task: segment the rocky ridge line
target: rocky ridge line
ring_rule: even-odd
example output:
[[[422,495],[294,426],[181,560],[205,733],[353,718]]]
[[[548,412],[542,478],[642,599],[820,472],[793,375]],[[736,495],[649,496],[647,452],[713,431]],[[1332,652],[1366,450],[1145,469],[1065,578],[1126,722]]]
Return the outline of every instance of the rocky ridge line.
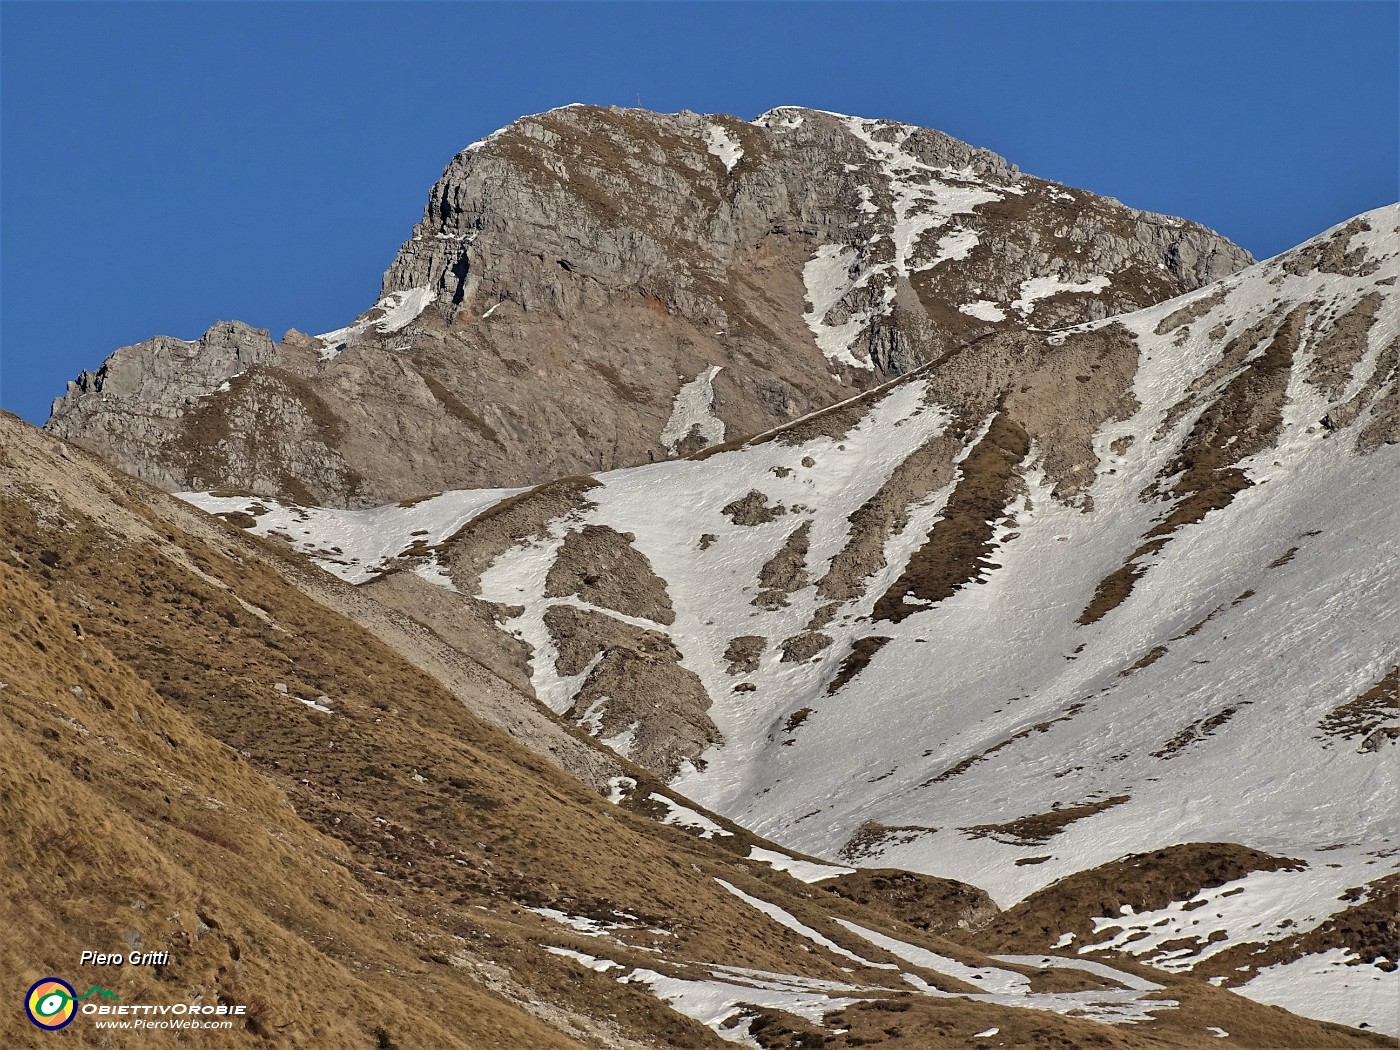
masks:
[[[424,216],[386,273],[380,300],[355,323],[317,338],[292,331],[275,345],[266,331],[222,322],[194,344],[162,337],[116,351],[96,373],[83,373],[55,403],[47,429],[98,450],[124,469],[170,489],[232,488],[324,505],[370,506],[449,488],[521,485],[663,458],[767,430],[888,380],[990,331],[1061,327],[1146,306],[1239,270],[1249,255],[1207,229],[1025,175],[1003,159],[932,130],[784,106],[755,119],[573,106],[521,119],[457,154],[432,190]]]

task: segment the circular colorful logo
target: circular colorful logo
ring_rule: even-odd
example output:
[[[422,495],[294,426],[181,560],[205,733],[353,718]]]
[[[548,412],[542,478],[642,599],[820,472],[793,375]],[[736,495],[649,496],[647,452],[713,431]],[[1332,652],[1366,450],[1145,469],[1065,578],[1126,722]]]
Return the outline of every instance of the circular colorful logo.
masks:
[[[73,1019],[75,1012],[75,992],[71,985],[57,978],[49,977],[36,982],[28,991],[25,1002],[26,1013],[33,1024],[45,1030],[56,1030],[67,1026]]]

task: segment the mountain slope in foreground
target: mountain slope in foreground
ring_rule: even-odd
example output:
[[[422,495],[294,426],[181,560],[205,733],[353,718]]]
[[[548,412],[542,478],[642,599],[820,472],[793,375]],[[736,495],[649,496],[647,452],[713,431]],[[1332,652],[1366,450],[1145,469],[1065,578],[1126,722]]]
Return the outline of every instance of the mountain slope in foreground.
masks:
[[[789,847],[850,863],[902,868],[983,886],[1006,912],[993,927],[1005,944],[1099,960],[1135,958],[1168,973],[1189,972],[1269,1002],[1399,1034],[1394,806],[1400,729],[1396,501],[1400,461],[1399,208],[1364,214],[1283,255],[1165,304],[1053,332],[991,331],[883,387],[735,447],[518,492],[450,493],[361,515],[204,493],[187,498],[296,545],[382,600],[436,622],[474,624],[470,645],[544,703],[714,810]]]
[[[593,749],[480,666],[434,664],[435,636],[365,601],[346,586],[8,416],[0,416],[0,739],[1,973],[12,994],[47,975],[113,991],[123,1004],[213,1003],[247,1007],[235,1032],[111,1031],[80,1014],[61,1037],[32,1028],[14,1004],[0,1016],[3,1045],[189,1046],[465,1048],[799,1046],[1009,1046],[1139,1048],[1215,1045],[1225,1031],[1245,1046],[1377,1046],[1377,1037],[1255,1004],[1194,978],[1040,952],[985,952],[937,935],[962,917],[996,910],[972,887],[886,872],[923,897],[918,923],[871,899],[871,875],[806,860],[702,811],[639,768],[598,751],[598,771],[614,770],[606,798],[542,756],[579,766],[577,751]],[[79,967],[81,950],[170,952],[160,966]],[[475,708],[511,722],[512,736],[475,716]]]

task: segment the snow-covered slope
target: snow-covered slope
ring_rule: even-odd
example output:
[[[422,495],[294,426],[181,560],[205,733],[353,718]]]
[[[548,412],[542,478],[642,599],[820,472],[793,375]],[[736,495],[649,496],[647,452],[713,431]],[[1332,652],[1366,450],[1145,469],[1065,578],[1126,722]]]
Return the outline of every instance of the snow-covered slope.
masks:
[[[358,511],[302,505],[223,492],[196,492],[176,494],[204,510],[253,528],[256,533],[281,539],[297,551],[315,559],[326,570],[352,584],[366,583],[385,570],[402,555],[415,558],[415,571],[432,582],[451,587],[451,582],[439,573],[431,556],[432,549],[482,512],[522,490],[490,489],[439,493],[402,503]]]
[[[1145,914],[1095,915],[1093,944],[1125,949],[1158,966],[1202,968],[1229,949],[1257,955],[1220,978],[1260,998],[1400,1033],[1400,1020],[1370,1006],[1400,988],[1393,967],[1338,966],[1339,914],[1377,899],[1378,881],[1396,871],[1397,708],[1400,383],[1400,209],[1391,206],[1355,219],[1284,255],[1154,308],[1045,335],[994,332],[883,388],[728,451],[604,474],[571,504],[554,505],[483,571],[467,574],[474,522],[438,548],[445,571],[498,608],[500,625],[529,644],[535,693],[645,761],[663,724],[664,698],[629,704],[618,676],[589,691],[619,648],[654,655],[671,646],[679,667],[702,684],[709,732],[694,735],[673,785],[706,806],[799,851],[867,866],[907,868],[984,886],[1003,907],[1123,856],[1185,843],[1236,843],[1300,863],[1243,877]],[[595,562],[580,562],[575,540],[586,527],[626,550],[633,588],[620,600]]]

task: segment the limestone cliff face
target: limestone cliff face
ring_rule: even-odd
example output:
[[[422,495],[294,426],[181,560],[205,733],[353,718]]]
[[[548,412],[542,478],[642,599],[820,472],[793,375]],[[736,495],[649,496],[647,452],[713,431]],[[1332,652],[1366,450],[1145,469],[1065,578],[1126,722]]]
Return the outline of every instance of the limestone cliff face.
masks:
[[[996,330],[1061,327],[1140,308],[1235,272],[1250,261],[1248,254],[1206,229],[1024,175],[1000,157],[927,129],[784,106],[755,119],[573,106],[522,119],[457,154],[432,190],[425,215],[388,269],[379,301],[355,323],[319,338],[291,332],[275,347],[265,332],[221,323],[193,345],[162,337],[117,351],[94,376],[84,373],[55,404],[48,429],[96,447],[130,471],[171,489],[227,487],[327,504],[366,506],[446,488],[517,485],[669,457],[757,433],[881,383]]]

